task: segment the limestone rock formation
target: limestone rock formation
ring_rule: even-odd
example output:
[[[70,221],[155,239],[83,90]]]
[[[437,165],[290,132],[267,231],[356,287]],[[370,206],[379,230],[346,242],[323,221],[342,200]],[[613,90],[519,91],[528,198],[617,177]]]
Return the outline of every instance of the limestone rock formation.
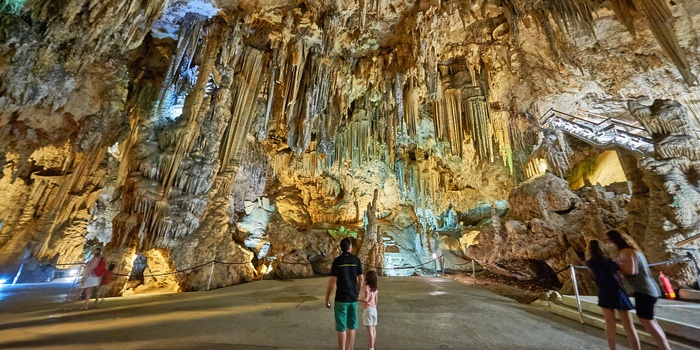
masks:
[[[679,243],[690,242],[681,248],[700,248],[700,190],[698,186],[700,170],[700,140],[698,136],[700,125],[697,119],[692,117],[686,108],[676,101],[664,100],[656,100],[652,105],[646,106],[631,102],[630,109],[651,134],[657,154],[652,158],[643,159],[640,163],[644,183],[649,189],[648,201],[642,214],[647,221],[629,229],[630,234],[648,254],[650,258],[658,261],[685,255],[685,251],[676,249]],[[677,276],[680,283],[691,284],[695,277],[691,266],[682,264],[663,267],[664,272]]]
[[[606,210],[598,204],[603,200],[604,188],[590,188],[591,193],[578,195],[570,191],[566,181],[551,174],[542,174],[523,183],[511,193],[509,213],[500,219],[501,225],[482,228],[477,237],[476,243],[469,247],[469,256],[474,257],[480,264],[497,273],[526,280],[547,276],[571,264],[581,265],[584,258],[587,240],[593,238],[600,239],[606,228],[614,227],[615,223],[604,223],[597,213]]]
[[[378,195],[378,190],[375,188],[372,202],[367,205],[366,216],[366,228],[365,228],[361,243],[357,250],[357,254],[358,256],[368,269],[374,269],[380,275],[384,275],[384,244],[378,223],[376,215]]]

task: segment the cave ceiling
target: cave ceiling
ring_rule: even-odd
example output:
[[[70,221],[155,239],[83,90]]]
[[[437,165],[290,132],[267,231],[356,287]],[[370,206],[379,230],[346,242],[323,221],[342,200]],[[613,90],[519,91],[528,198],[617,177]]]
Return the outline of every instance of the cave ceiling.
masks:
[[[164,246],[175,256],[186,245],[203,247],[194,237],[209,235],[218,243],[242,230],[253,235],[280,214],[285,224],[299,230],[326,224],[361,227],[375,189],[380,189],[376,208],[379,218],[398,218],[408,207],[419,226],[435,229],[458,224],[459,216],[485,204],[500,208],[514,186],[524,180],[524,164],[539,140],[537,120],[550,107],[574,114],[579,109],[610,115],[625,115],[628,100],[676,99],[699,115],[700,4],[694,0],[661,1],[649,0],[503,0],[415,1],[388,0],[328,1],[248,1],[114,0],[98,1],[2,0],[0,19],[0,166],[4,167],[0,183],[0,247],[10,261],[30,251],[36,257],[76,260],[86,239],[141,250]],[[258,253],[263,245],[252,243],[247,247]],[[254,204],[269,211],[255,214]],[[265,216],[256,222],[250,215]]]

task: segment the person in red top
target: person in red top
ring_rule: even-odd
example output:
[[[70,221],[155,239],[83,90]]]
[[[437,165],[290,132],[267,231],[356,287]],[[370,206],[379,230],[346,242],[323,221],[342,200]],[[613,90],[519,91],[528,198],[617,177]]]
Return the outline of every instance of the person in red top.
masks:
[[[102,261],[102,269],[104,266],[101,256],[101,248],[93,248],[92,253],[93,257],[86,265],[79,289],[76,289],[75,293],[69,305],[62,309],[66,311],[72,310],[73,305],[78,301],[83,291],[85,292],[85,304],[80,310],[87,310],[89,307],[89,303],[94,287],[99,285],[101,280],[101,276],[98,276],[94,273]]]
[[[93,307],[97,307],[98,305],[102,305],[104,302],[106,293],[108,289],[112,279],[114,275],[113,271],[115,267],[115,263],[111,263],[108,269],[102,277],[100,285],[96,287],[95,300]],[[99,302],[100,297],[103,299]]]

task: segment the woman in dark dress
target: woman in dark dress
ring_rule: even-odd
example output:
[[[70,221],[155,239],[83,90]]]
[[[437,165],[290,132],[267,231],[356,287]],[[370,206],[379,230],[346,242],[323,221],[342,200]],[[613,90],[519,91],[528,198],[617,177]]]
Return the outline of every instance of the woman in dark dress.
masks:
[[[596,239],[589,242],[589,259],[586,263],[593,275],[598,288],[598,305],[602,308],[606,326],[606,334],[609,347],[612,350],[616,349],[616,329],[615,310],[618,310],[619,315],[631,347],[634,350],[640,350],[640,342],[629,311],[634,308],[627,294],[623,288],[617,275],[619,268],[617,264],[611,259],[605,257],[600,247],[600,243]]]

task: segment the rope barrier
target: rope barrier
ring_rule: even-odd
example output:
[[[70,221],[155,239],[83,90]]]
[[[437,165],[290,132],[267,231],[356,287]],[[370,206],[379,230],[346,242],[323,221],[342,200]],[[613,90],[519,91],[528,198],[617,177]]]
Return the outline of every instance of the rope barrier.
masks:
[[[455,263],[451,261],[446,257],[448,256],[442,255],[445,259],[446,260],[451,264],[455,266],[460,266],[469,264],[473,261],[477,263],[477,264],[479,263],[474,260],[475,259],[471,259],[463,263]],[[480,266],[482,265],[480,264],[479,264]]]
[[[144,277],[154,277],[165,276],[178,273],[182,273],[194,270],[210,264],[216,261],[210,261],[205,263],[191,267],[187,269],[179,270],[177,270],[170,272],[155,274],[143,274]],[[131,276],[131,274],[119,274],[115,273],[114,276]]]

